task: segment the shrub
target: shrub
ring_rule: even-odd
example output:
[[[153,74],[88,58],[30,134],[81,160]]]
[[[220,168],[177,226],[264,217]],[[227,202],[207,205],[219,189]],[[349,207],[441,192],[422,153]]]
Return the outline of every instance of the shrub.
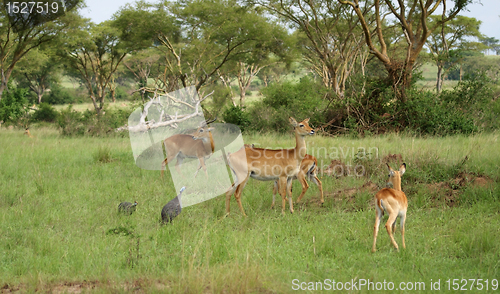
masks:
[[[57,122],[61,130],[61,134],[65,136],[70,136],[81,135],[85,134],[85,130],[84,119],[83,114],[79,112],[72,109],[72,105],[69,105],[66,109],[62,109],[58,117]]]
[[[114,129],[125,125],[133,109],[104,109],[100,115],[97,115],[94,110],[86,110],[81,113],[73,110],[71,104],[67,108],[62,110],[57,120],[59,126],[61,130],[61,134],[65,136],[78,136],[82,135],[95,136],[103,136],[109,134],[114,134]]]
[[[21,118],[27,114],[28,108],[28,98],[27,100],[29,90],[24,88],[17,88],[9,84],[2,94],[2,98],[0,101],[0,120],[3,120],[5,122],[17,122]]]
[[[226,123],[231,123],[239,126],[242,132],[243,131],[251,124],[249,123],[251,123],[248,112],[244,111],[244,109],[238,106],[231,105],[230,107],[226,109],[223,113],[223,118]]]
[[[440,100],[431,92],[426,91],[422,92],[414,91],[409,91],[410,99],[403,105],[401,105],[401,119],[409,129],[414,130],[422,134],[440,135],[461,134],[469,134],[478,130],[474,123],[472,114],[462,110],[458,107],[454,106],[449,102]]]
[[[32,120],[35,121],[55,122],[57,120],[58,114],[57,110],[56,110],[50,105],[46,103],[41,103],[38,108],[32,116]]]
[[[59,104],[57,105],[64,104],[68,104],[75,103],[79,102],[79,99],[71,94],[68,90],[64,88],[57,84],[53,84],[52,86],[51,84],[50,90],[47,94],[43,96],[43,101],[49,104],[54,104],[52,105]]]
[[[288,118],[293,115],[298,121],[309,117],[312,125],[318,124],[324,121],[324,114],[325,101],[323,98],[326,92],[325,88],[308,77],[304,77],[297,83],[286,82],[281,84],[274,84],[261,90],[264,97],[262,101],[255,103],[252,107],[248,109],[250,122],[249,129],[256,131],[267,131],[288,132],[290,129]]]

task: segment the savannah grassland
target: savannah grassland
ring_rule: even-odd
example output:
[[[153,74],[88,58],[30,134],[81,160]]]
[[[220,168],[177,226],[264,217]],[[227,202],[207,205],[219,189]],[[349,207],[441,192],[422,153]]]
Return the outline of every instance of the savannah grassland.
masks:
[[[325,204],[320,206],[318,188],[312,183],[303,204],[295,205],[295,214],[281,214],[281,202],[271,211],[272,183],[250,180],[243,193],[243,204],[248,217],[242,216],[233,197],[231,201],[231,215],[225,218],[225,199],[223,195],[203,203],[185,208],[172,224],[163,226],[159,222],[161,208],[177,194],[169,177],[161,181],[159,171],[142,170],[135,165],[128,137],[90,138],[62,138],[56,130],[48,128],[31,129],[34,138],[25,137],[22,131],[2,128],[0,135],[0,292],[80,293],[90,291],[100,293],[144,292],[195,293],[293,293],[293,282],[319,282],[327,279],[343,282],[365,280],[394,283],[396,290],[400,283],[425,282],[425,290],[400,292],[430,292],[430,282],[441,281],[441,292],[448,292],[446,279],[461,279],[478,279],[489,280],[489,290],[471,291],[481,293],[492,292],[492,279],[500,279],[500,171],[499,133],[479,134],[469,137],[426,138],[394,134],[361,138],[312,136],[307,138],[309,153],[317,156],[321,165],[330,164],[330,156],[338,155],[343,163],[362,165],[367,173],[363,176],[343,176],[336,178],[320,174],[325,192]],[[382,160],[389,154],[400,154],[408,166],[401,185],[409,200],[406,228],[406,250],[394,251],[383,225],[379,234],[376,253],[371,253],[374,219],[373,190],[384,187],[387,173]],[[246,143],[257,143],[265,147],[294,147],[293,136],[252,135],[243,137]],[[118,215],[117,207],[121,201],[139,201],[137,211],[131,216]],[[300,192],[300,184],[294,181],[294,200]],[[399,227],[394,238],[402,246]],[[364,148],[372,153],[353,155]],[[366,287],[353,292],[368,293]]]

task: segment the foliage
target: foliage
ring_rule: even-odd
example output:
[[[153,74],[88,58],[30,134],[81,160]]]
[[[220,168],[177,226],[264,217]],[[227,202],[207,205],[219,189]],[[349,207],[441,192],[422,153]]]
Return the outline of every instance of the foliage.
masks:
[[[412,91],[408,94],[410,98],[406,104],[402,106],[401,118],[409,129],[421,134],[440,135],[448,135],[460,133],[469,134],[478,130],[474,123],[473,116],[469,113],[447,101],[437,99],[433,93],[428,91],[422,92]]]
[[[500,75],[500,59],[496,56],[483,56],[482,54],[475,52],[471,52],[465,56],[460,66],[448,74],[450,79],[458,80],[461,78],[460,73],[462,70],[462,78],[466,75],[473,76],[479,74],[487,74],[488,78],[492,80],[498,84]]]
[[[84,119],[82,113],[72,109],[71,103],[66,109],[62,109],[58,118],[57,122],[63,136],[68,136],[83,135],[85,132],[85,128],[83,124]]]
[[[428,0],[424,6],[422,1],[416,0],[392,2],[393,1],[377,1],[373,2],[375,17],[379,20],[375,22],[370,22],[367,17],[363,15],[363,8],[356,2],[344,0],[337,0],[342,4],[351,7],[356,13],[364,32],[365,41],[370,50],[370,53],[383,63],[388,74],[387,78],[391,83],[397,99],[406,102],[407,98],[405,94],[406,90],[411,87],[413,68],[416,63],[418,57],[431,33],[443,25],[455,18],[460,11],[464,10],[473,0],[455,0],[455,5],[447,11],[444,11],[441,19],[433,23],[431,17],[437,10],[440,0]],[[386,39],[388,32],[392,32],[394,30],[398,30],[398,44],[403,50],[386,50],[392,46]],[[380,20],[389,11],[394,17],[394,25],[388,30],[384,27],[386,23]],[[406,56],[401,59],[401,52]],[[375,30],[378,34],[372,34]]]
[[[42,97],[46,96],[46,91],[53,85],[57,84],[61,65],[61,63],[53,52],[56,50],[48,46],[43,46],[45,47],[34,49],[29,52],[19,61],[13,74],[20,86],[31,89],[29,90],[36,95],[36,103],[42,103]]]
[[[288,132],[290,129],[290,125],[287,119],[291,116],[301,120],[306,118],[310,118],[310,124],[316,126],[324,121],[322,115],[326,103],[323,98],[326,93],[325,87],[306,76],[297,83],[286,82],[279,84],[273,84],[261,90],[264,97],[262,101],[256,103],[248,109],[250,120],[249,130],[269,132],[267,131]]]
[[[2,93],[2,98],[0,101],[0,121],[8,122],[9,121],[15,123],[19,119],[27,114],[28,108],[28,100],[27,98],[29,90],[25,88],[15,87],[11,84],[9,84],[8,89]]]
[[[44,95],[44,100],[46,103],[55,105],[59,104],[66,104],[82,102],[80,97],[77,97],[72,94],[69,89],[67,89],[63,87],[56,83],[52,83],[50,89],[51,90],[47,93],[49,94]]]
[[[486,102],[492,99],[492,82],[486,74],[485,72],[477,72],[473,75],[466,75],[463,80],[459,82],[457,86],[451,91],[444,91],[440,96],[444,103],[448,103],[451,107],[455,106],[468,111],[475,109],[482,108]]]
[[[251,124],[251,120],[248,112],[244,111],[244,108],[237,106],[231,105],[230,107],[225,110],[223,114],[223,118],[226,123],[229,123],[234,124],[239,126],[242,132],[246,130]]]
[[[80,19],[75,10],[69,11],[54,20],[43,23],[38,23],[30,21],[22,21],[10,22],[5,8],[0,11],[0,40],[2,40],[2,50],[0,50],[0,70],[2,74],[0,78],[0,97],[7,86],[12,74],[18,62],[23,59],[30,50],[49,44],[53,45],[56,40],[68,37],[63,32],[66,27]],[[20,28],[19,25],[24,25],[24,28]],[[74,1],[70,7],[74,7]],[[68,9],[70,3],[68,2]]]
[[[437,66],[438,67],[436,88],[439,93],[442,87],[442,82],[446,71],[458,61],[461,61],[461,51],[468,50],[478,49],[484,46],[479,46],[481,43],[472,40],[482,38],[482,35],[479,30],[482,21],[472,18],[459,15],[456,18],[451,20],[446,24],[441,24],[441,29],[438,29],[431,33],[426,46],[430,49],[432,58]],[[436,15],[431,17],[432,22],[436,23],[440,21],[442,17]]]
[[[31,118],[33,121],[37,121],[54,122],[57,120],[59,114],[50,104],[46,103],[41,103],[38,108],[34,113]]]
[[[167,89],[184,87],[192,85],[198,90],[210,81],[216,80],[220,76],[232,71],[232,67],[226,68],[226,64],[240,61],[250,64],[261,64],[268,58],[270,51],[279,56],[288,52],[287,32],[283,27],[268,19],[262,11],[243,4],[235,0],[211,0],[207,1],[183,1],[171,2],[165,1],[165,7],[158,8],[165,11],[169,10],[184,33],[177,42],[169,30],[163,30],[160,35],[159,41],[163,45],[160,49],[166,52],[165,56],[167,63],[164,71],[166,76],[159,77],[164,83],[163,88]]]
[[[473,76],[467,76],[452,90],[445,90],[437,96],[434,91],[419,90],[414,84],[407,92],[407,102],[403,103],[396,99],[390,85],[379,79],[365,80],[361,77],[357,80],[351,79],[352,92],[348,92],[347,98],[330,104],[326,113],[325,120],[331,122],[334,127],[326,128],[330,132],[349,133],[353,135],[363,135],[405,130],[412,133],[434,135],[470,134],[485,129],[493,129],[496,124],[493,119],[497,111],[495,107],[492,81],[483,73],[477,73]],[[486,107],[489,103],[493,107]]]
[[[102,136],[113,135],[115,134],[114,129],[125,125],[133,109],[104,109],[100,115],[97,115],[94,111],[86,110],[82,113],[72,109],[72,105],[70,105],[65,109],[61,110],[60,114],[57,120],[62,136],[80,136],[84,135],[89,136]]]

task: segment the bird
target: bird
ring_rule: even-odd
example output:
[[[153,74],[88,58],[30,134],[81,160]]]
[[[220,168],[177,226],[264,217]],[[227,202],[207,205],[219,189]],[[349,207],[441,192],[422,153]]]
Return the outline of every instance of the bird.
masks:
[[[123,202],[119,204],[118,209],[119,213],[124,213],[122,214],[131,215],[136,209],[136,205],[137,207],[138,203],[136,200],[133,204],[129,202]]]
[[[181,195],[182,193],[185,189],[185,187],[182,187],[179,194],[173,199],[166,204],[163,208],[161,212],[161,218],[163,223],[171,222],[176,216],[180,214],[182,209],[181,202]]]

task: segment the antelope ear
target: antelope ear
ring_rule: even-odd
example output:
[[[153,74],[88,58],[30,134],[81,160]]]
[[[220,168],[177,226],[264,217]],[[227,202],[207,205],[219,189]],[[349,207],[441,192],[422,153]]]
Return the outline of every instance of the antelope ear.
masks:
[[[311,118],[307,118],[302,122],[308,123],[310,119]]]
[[[213,131],[214,129],[215,128],[211,127],[207,129],[209,131]]]
[[[400,166],[399,173],[400,171],[400,176],[401,176],[405,173],[406,169],[406,164],[404,163]]]
[[[394,170],[390,167],[388,163],[385,164],[387,165],[390,176],[393,176],[394,174]]]
[[[290,116],[289,121],[292,125],[292,126],[296,127],[298,124],[296,120],[292,117],[291,118]]]

